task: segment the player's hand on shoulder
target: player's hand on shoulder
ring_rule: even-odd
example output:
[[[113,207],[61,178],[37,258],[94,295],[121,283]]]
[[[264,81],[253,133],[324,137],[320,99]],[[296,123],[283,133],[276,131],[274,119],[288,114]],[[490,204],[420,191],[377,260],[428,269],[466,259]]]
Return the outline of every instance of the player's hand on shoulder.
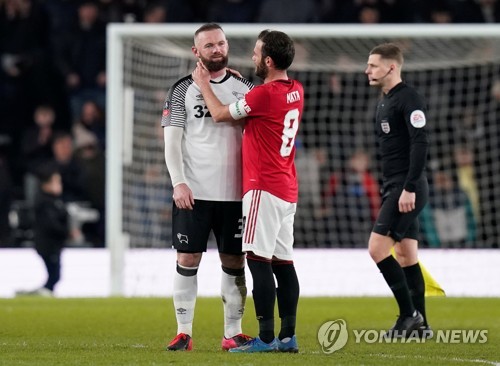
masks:
[[[180,209],[187,209],[192,210],[194,205],[194,200],[193,193],[186,183],[182,183],[174,187],[173,198],[175,205]]]
[[[196,84],[200,85],[205,82],[208,83],[210,82],[210,73],[203,63],[199,61],[198,60],[197,65],[192,74],[193,79]]]
[[[242,74],[238,71],[234,69],[227,67],[226,66],[226,70],[232,74],[240,78],[243,78]]]

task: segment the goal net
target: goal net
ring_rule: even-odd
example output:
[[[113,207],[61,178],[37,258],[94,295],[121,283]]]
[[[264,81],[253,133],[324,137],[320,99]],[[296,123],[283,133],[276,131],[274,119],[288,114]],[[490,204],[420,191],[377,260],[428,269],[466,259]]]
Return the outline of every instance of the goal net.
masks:
[[[428,174],[433,194],[421,226],[423,245],[444,247],[449,246],[491,247],[499,245],[500,204],[499,122],[500,116],[500,28],[496,26],[387,25],[382,26],[275,25],[269,27],[287,32],[296,42],[296,58],[289,74],[304,84],[306,96],[304,116],[297,141],[297,166],[301,188],[295,226],[296,247],[365,247],[380,199],[378,184],[380,179],[375,146],[373,115],[379,91],[369,87],[364,71],[369,50],[377,44],[387,41],[397,42],[405,51],[404,81],[415,86],[428,102],[428,123],[431,139]],[[167,90],[178,79],[191,73],[196,63],[191,51],[193,34],[199,25],[120,25],[108,27],[108,93],[107,244],[112,248],[163,248],[171,246],[171,223],[172,189],[164,161],[160,116]],[[255,82],[251,57],[256,37],[266,25],[228,25],[223,26],[230,44],[229,65]]]

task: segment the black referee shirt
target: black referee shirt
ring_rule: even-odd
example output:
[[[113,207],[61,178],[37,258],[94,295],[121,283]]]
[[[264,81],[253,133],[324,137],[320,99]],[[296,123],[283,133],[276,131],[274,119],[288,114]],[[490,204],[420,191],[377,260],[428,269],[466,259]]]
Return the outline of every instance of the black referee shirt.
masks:
[[[426,124],[426,104],[424,99],[411,87],[402,82],[390,90],[378,103],[375,118],[379,151],[381,160],[384,183],[390,183],[404,181],[404,189],[410,192],[414,192],[416,183],[424,173],[429,142]]]

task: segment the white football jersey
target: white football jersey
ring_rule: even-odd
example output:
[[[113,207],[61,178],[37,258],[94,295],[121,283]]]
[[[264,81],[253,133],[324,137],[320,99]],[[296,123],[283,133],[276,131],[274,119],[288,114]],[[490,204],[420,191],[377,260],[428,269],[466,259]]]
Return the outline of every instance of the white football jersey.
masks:
[[[212,119],[199,88],[194,82],[190,75],[181,79],[172,86],[168,93],[162,115],[162,127],[169,128],[183,128],[182,147],[183,165],[185,177],[195,199],[214,201],[241,201],[242,197],[241,143],[242,139],[242,125],[228,122],[215,123]],[[228,73],[218,80],[212,80],[212,89],[223,105],[228,105],[240,99],[254,86],[249,81]]]

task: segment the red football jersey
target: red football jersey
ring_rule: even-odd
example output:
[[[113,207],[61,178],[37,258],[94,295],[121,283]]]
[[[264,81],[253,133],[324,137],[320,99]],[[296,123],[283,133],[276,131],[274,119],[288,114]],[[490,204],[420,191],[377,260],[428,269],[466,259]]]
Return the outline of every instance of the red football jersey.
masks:
[[[295,140],[303,111],[304,96],[302,83],[294,80],[277,80],[256,87],[247,93],[243,102],[243,107],[247,116],[245,124],[242,145],[243,167],[243,195],[250,190],[264,190],[288,202],[297,202],[298,194],[298,186],[294,161],[295,155]]]

